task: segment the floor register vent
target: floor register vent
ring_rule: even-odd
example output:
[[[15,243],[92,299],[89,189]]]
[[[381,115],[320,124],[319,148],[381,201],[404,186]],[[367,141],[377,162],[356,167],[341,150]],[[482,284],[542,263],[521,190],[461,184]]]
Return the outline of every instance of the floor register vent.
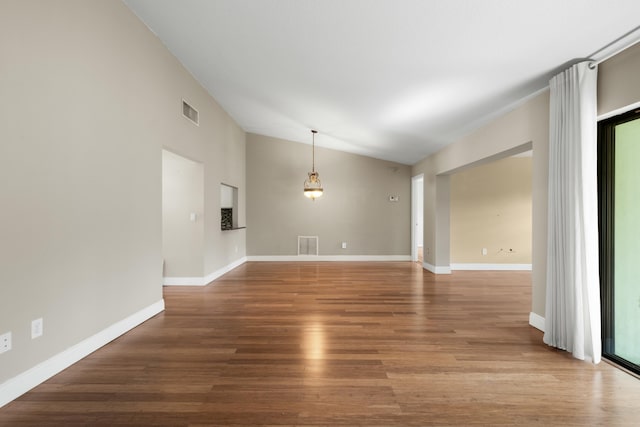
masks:
[[[298,255],[318,255],[318,236],[298,236]]]

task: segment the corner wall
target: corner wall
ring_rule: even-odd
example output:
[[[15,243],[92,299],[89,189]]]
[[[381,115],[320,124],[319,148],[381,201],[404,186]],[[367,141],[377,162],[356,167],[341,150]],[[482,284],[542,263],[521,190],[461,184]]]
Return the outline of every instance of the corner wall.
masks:
[[[425,215],[425,263],[431,265],[438,272],[447,272],[450,268],[450,231],[448,221],[443,220],[450,216],[448,197],[440,196],[440,202],[436,196],[437,190],[448,193],[448,185],[449,175],[470,165],[481,164],[533,148],[533,187],[532,191],[533,209],[532,214],[533,230],[532,249],[533,279],[532,311],[543,316],[545,301],[546,250],[548,151],[548,108],[549,98],[547,90],[524,103],[517,108],[413,166],[412,174],[425,173],[425,191],[424,195]]]
[[[519,147],[529,144],[533,149],[533,165],[532,212],[533,228],[532,251],[532,313],[543,319],[545,312],[546,284],[548,171],[549,97],[548,90],[527,101],[512,111],[494,120],[476,131],[417,163],[412,169],[412,175],[425,173],[424,212],[425,262],[442,271],[449,269],[450,263],[447,246],[450,238],[448,226],[438,227],[436,212],[442,217],[449,209],[448,205],[436,202],[436,176],[446,174],[472,164],[485,162],[522,151]],[[637,77],[640,73],[640,44],[636,44],[599,65],[598,86],[598,114],[604,117],[640,106],[640,87],[637,83]]]

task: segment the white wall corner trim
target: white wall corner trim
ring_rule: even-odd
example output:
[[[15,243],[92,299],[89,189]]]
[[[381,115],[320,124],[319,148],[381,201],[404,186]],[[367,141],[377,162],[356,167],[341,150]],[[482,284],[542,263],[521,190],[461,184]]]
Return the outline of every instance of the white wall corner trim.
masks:
[[[545,318],[533,312],[530,312],[529,320],[529,324],[543,332],[545,332]]]
[[[203,285],[206,285],[218,278],[234,269],[247,262],[247,257],[245,256],[225,266],[204,277],[204,281]]]
[[[243,257],[203,277],[163,277],[163,286],[205,286],[230,271],[247,262],[247,257]]]
[[[423,262],[423,268],[435,274],[451,274],[452,269],[448,266],[434,266],[426,262]]]
[[[164,310],[164,299],[161,300],[121,320],[92,336],[55,355],[30,369],[0,384],[0,407],[5,405],[95,351]]]
[[[481,270],[506,271],[532,271],[532,264],[501,264],[479,263],[451,263],[451,270],[473,270],[477,271]]]
[[[248,256],[246,261],[261,262],[318,262],[363,261],[383,262],[406,261],[411,261],[411,255],[321,255],[317,256],[311,255],[289,256],[286,255],[282,256]]]

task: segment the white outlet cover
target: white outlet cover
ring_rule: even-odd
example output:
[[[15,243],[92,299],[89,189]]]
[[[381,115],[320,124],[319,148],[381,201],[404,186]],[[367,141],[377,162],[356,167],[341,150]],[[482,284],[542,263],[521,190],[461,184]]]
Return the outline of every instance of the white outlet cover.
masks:
[[[40,318],[32,321],[31,326],[31,338],[34,339],[39,337],[43,335],[43,320],[44,319]]]
[[[0,354],[10,350],[12,349],[12,337],[11,332],[7,332],[7,333],[0,335]]]

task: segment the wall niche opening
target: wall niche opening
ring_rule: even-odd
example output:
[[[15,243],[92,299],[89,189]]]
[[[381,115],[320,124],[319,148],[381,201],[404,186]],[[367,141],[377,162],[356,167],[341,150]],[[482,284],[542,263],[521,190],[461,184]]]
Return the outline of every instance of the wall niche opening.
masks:
[[[221,230],[235,230],[233,229],[244,228],[238,226],[238,188],[236,187],[221,183],[220,188],[221,223]]]

